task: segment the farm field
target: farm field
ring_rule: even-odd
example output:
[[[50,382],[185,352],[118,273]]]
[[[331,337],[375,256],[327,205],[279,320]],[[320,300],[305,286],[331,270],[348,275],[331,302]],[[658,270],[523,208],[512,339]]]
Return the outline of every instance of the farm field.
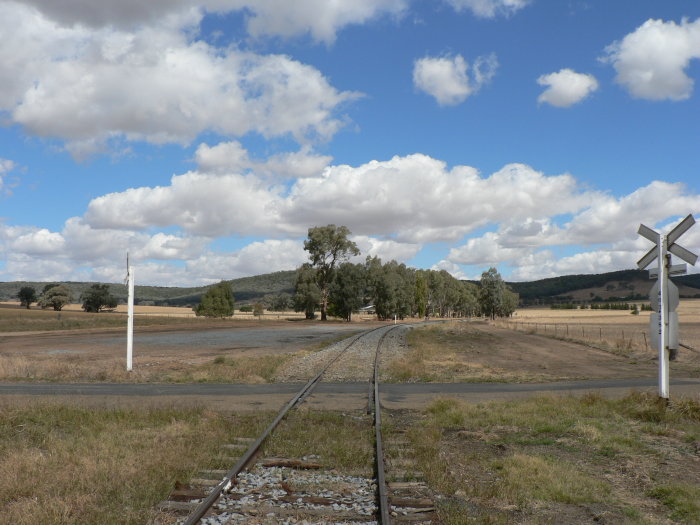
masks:
[[[91,382],[100,381],[115,382],[228,382],[257,383],[269,381],[276,368],[295,352],[312,350],[338,337],[346,337],[361,326],[373,326],[372,322],[358,323],[308,321],[283,314],[274,314],[261,319],[236,315],[230,319],[208,319],[191,317],[155,315],[171,310],[163,307],[141,307],[148,315],[135,318],[133,371],[127,372],[125,368],[126,348],[126,316],[118,313],[89,314],[79,311],[29,310],[6,306],[0,308],[0,380]]]
[[[655,352],[648,339],[650,312],[644,311],[634,316],[627,310],[563,310],[547,308],[526,308],[517,310],[514,316],[507,320],[499,320],[497,324],[515,329],[573,339],[595,344],[603,344],[610,348],[627,351],[632,350]],[[700,356],[700,299],[682,299],[677,310],[679,317],[679,342],[698,350],[681,349],[679,359]]]

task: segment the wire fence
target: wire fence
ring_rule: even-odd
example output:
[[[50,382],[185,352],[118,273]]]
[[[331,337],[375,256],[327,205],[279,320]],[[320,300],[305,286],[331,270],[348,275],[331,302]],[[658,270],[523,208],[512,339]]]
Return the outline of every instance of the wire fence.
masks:
[[[526,322],[518,322],[499,320],[497,325],[531,334],[540,334],[552,337],[592,343],[604,344],[615,349],[627,351],[637,350],[646,352],[653,350],[646,331],[635,327],[624,328],[617,326],[586,325],[582,324]]]

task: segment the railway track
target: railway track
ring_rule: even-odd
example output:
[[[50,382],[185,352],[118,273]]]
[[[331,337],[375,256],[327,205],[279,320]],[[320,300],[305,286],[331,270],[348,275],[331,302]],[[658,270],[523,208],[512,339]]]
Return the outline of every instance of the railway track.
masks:
[[[421,524],[436,523],[432,494],[419,478],[407,450],[408,441],[400,432],[389,439],[383,438],[379,388],[379,362],[380,350],[385,340],[397,326],[388,326],[371,330],[350,338],[296,394],[257,438],[241,438],[223,448],[229,456],[240,455],[231,469],[203,472],[201,478],[179,486],[171,493],[170,500],[161,504],[161,510],[188,515],[176,521],[179,525],[212,524],[291,524],[295,523],[342,524],[379,524],[402,523]],[[299,458],[260,458],[261,447],[291,411],[298,408],[324,378],[345,366],[357,366],[358,361],[368,366],[368,400],[366,413],[351,416],[373,426],[374,478],[323,470],[324,465],[317,455],[309,454]],[[368,356],[370,348],[374,356]]]

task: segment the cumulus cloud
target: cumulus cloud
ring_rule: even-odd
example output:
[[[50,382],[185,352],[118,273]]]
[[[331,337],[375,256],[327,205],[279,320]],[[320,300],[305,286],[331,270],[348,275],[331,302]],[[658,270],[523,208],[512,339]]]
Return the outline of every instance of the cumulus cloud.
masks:
[[[690,60],[700,58],[700,18],[693,22],[683,19],[679,25],[675,22],[650,19],[620,41],[615,42],[606,48],[606,55],[603,60],[612,64],[617,73],[616,82],[623,86],[633,97],[654,100],[668,99],[677,101],[689,98],[693,89],[694,82],[686,73]]]
[[[374,161],[355,167],[343,165],[326,167],[320,176],[297,179],[290,189],[252,174],[216,174],[194,171],[172,177],[169,186],[135,188],[93,199],[88,206],[84,221],[96,228],[145,230],[151,227],[177,226],[192,235],[214,237],[222,235],[279,236],[303,236],[310,225],[334,223],[347,225],[355,235],[386,236],[402,243],[418,243],[457,239],[484,224],[577,211],[590,204],[598,194],[580,191],[574,178],[568,174],[547,176],[523,164],[511,164],[488,177],[481,177],[475,168],[460,165],[448,170],[445,163],[425,155],[416,154],[383,161]]]
[[[567,68],[556,72],[540,76],[537,81],[539,85],[548,87],[538,98],[538,103],[546,103],[558,107],[569,107],[580,102],[598,89],[598,83],[593,75],[579,73]]]
[[[131,230],[144,230],[150,227],[165,227],[175,225],[194,235],[213,237],[235,234],[241,235],[278,234],[287,230],[287,226],[280,222],[279,211],[282,188],[268,185],[257,177],[234,174],[219,175],[196,172],[190,172],[173,177],[169,186],[132,188],[124,192],[110,194],[94,199],[89,203],[85,218],[87,223],[96,228],[105,228]],[[292,227],[294,233],[300,230]]]
[[[683,184],[656,181],[629,194],[618,197],[600,195],[568,220],[559,225],[550,217],[537,220],[531,218],[523,221],[502,221],[497,231],[486,233],[450,250],[447,261],[458,264],[492,266],[505,263],[514,268],[512,279],[525,280],[575,273],[595,273],[635,267],[637,260],[649,249],[650,243],[637,235],[637,227],[641,223],[667,233],[678,221],[666,222],[669,217],[682,217],[700,208],[700,195],[690,193]],[[595,249],[560,258],[553,253],[553,247],[588,246]],[[700,240],[700,232],[687,236],[689,244]]]
[[[456,11],[468,10],[478,17],[487,18],[493,18],[499,15],[508,16],[513,14],[529,4],[531,0],[446,0]]]
[[[419,252],[422,247],[420,243],[401,242],[391,239],[384,239],[368,236],[362,236],[358,235],[351,238],[357,245],[361,253],[354,262],[363,262],[367,256],[374,257],[378,257],[384,261],[395,260],[399,262],[405,262],[412,258]]]
[[[282,217],[289,223],[315,224],[321,216],[328,222],[348,225],[354,233],[369,235],[395,235],[397,241],[418,243],[455,240],[484,224],[566,213],[586,207],[596,196],[595,192],[582,192],[573,177],[567,174],[547,176],[523,164],[511,164],[487,177],[481,177],[475,168],[461,165],[448,170],[445,163],[425,155],[416,154],[403,157],[395,157],[387,161],[374,161],[354,168],[349,166],[334,166],[327,169],[322,177],[300,180],[293,187],[289,197],[285,199]]]
[[[468,64],[461,55],[458,54],[452,57],[427,57],[416,60],[414,64],[413,75],[414,87],[434,97],[439,105],[457,105],[480,90],[482,86],[490,82],[494,75],[498,64],[495,54],[480,57],[476,59],[472,68],[472,78],[470,79],[468,71]]]
[[[232,48],[217,49],[200,40],[190,40],[188,28],[197,27],[201,20],[201,13],[191,11],[130,30],[120,30],[111,26],[95,29],[81,25],[63,26],[26,6],[13,3],[0,3],[0,34],[12,34],[13,38],[0,48],[0,110],[9,113],[12,119],[32,134],[63,139],[77,157],[104,149],[106,143],[112,139],[143,140],[157,144],[170,143],[189,144],[200,132],[213,131],[229,137],[255,132],[267,138],[289,136],[301,144],[330,139],[344,123],[339,107],[359,96],[355,93],[337,91],[317,69],[281,55],[261,55]]]
[[[448,260],[442,260],[437,263],[431,267],[432,270],[439,271],[443,270],[449,273],[457,279],[467,280],[471,278],[466,275],[460,266]]]
[[[247,20],[247,30],[253,36],[276,36],[289,37],[307,33],[315,40],[329,44],[335,40],[337,31],[346,25],[355,24],[362,24],[383,15],[399,16],[407,7],[407,0],[354,0],[350,2],[330,2],[326,0],[303,0],[292,2],[285,0],[219,0],[220,4],[244,8],[250,14]]]
[[[350,24],[362,24],[384,15],[398,16],[407,8],[407,0],[355,0],[351,2],[329,2],[325,0],[298,0],[291,2],[284,0],[148,0],[100,0],[19,0],[23,3],[38,9],[43,15],[67,26],[79,24],[95,28],[110,26],[125,29],[131,29],[140,25],[154,23],[164,18],[183,12],[198,12],[225,13],[243,10],[247,16],[246,24],[249,33],[254,37],[269,36],[291,37],[308,33],[314,40],[330,44],[335,40],[337,31]]]
[[[320,175],[323,170],[331,161],[333,157],[316,154],[307,146],[302,147],[299,151],[274,154],[264,160],[252,160],[243,146],[237,141],[221,142],[211,147],[205,143],[200,144],[195,153],[195,161],[200,169],[205,172],[216,173],[231,173],[252,172],[257,175],[285,179],[293,179]]]

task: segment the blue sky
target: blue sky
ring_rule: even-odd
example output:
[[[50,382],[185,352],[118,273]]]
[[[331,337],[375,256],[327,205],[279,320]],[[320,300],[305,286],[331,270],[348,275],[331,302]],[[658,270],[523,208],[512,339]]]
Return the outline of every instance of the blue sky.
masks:
[[[635,233],[640,222],[663,230],[700,207],[700,117],[696,82],[700,77],[700,5],[696,1],[458,0],[355,0],[346,2],[263,0],[25,0],[0,3],[0,280],[123,280],[125,252],[129,251],[141,284],[192,285],[298,267],[307,258],[302,245],[308,227],[331,223],[348,225],[363,253],[423,268],[446,269],[458,277],[473,278],[493,265],[510,281],[632,268],[650,244]],[[682,237],[686,248],[700,251],[700,225]]]

